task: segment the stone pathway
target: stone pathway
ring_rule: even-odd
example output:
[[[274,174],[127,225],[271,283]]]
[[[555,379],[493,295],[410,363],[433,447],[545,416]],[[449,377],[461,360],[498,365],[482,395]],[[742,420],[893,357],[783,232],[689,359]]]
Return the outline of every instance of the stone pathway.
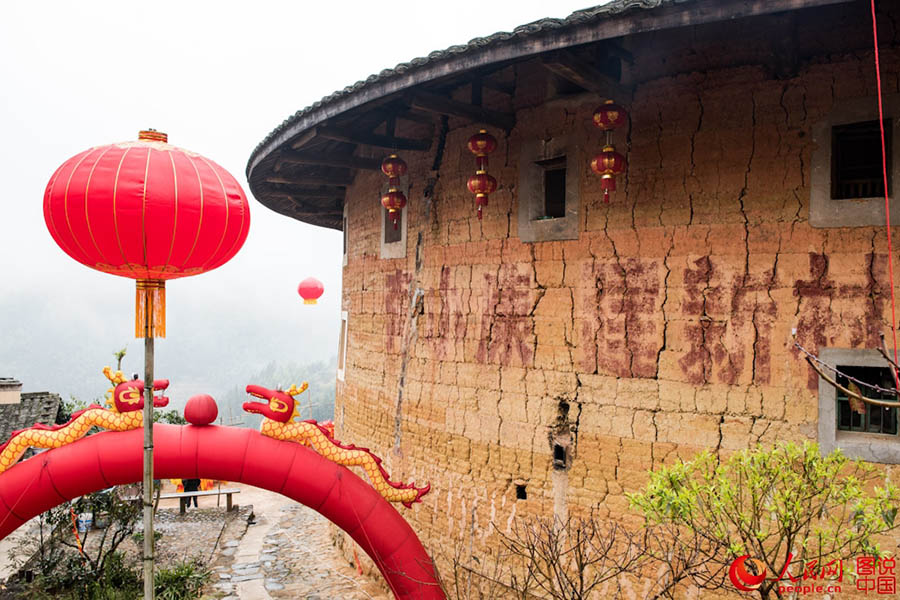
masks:
[[[284,600],[288,599],[317,600],[386,600],[390,598],[375,581],[357,574],[332,544],[328,522],[316,512],[276,494],[253,489],[245,500],[252,497],[256,523],[250,526],[242,538],[226,541],[213,566],[213,580],[207,591],[224,600]]]

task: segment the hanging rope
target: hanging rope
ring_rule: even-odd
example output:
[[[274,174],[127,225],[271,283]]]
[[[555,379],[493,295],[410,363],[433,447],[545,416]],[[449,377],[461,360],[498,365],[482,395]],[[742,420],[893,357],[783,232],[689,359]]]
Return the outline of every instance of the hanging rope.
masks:
[[[887,167],[883,109],[879,51],[878,46],[877,21],[875,5],[875,0],[870,0],[872,21],[876,77],[882,156],[883,178],[885,201],[885,211],[889,274],[890,283],[892,318],[892,330],[894,358],[895,363],[900,361],[898,355],[895,290],[894,284],[892,242],[890,213],[890,205],[888,191],[888,174]],[[900,386],[900,381],[894,384]]]

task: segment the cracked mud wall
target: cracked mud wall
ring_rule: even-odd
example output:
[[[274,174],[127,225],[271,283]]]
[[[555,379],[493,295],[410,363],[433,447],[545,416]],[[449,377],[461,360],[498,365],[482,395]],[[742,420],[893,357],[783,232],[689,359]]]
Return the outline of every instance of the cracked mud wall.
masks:
[[[379,453],[395,480],[431,482],[433,491],[411,510],[400,509],[429,548],[450,550],[461,540],[482,552],[491,547],[492,524],[504,530],[518,516],[560,512],[549,432],[558,424],[560,401],[568,403],[567,426],[572,435],[564,502],[568,513],[583,513],[596,503],[613,518],[630,520],[625,494],[642,486],[650,469],[706,449],[727,452],[782,440],[817,439],[817,379],[791,346],[792,328],[806,347],[872,348],[891,325],[884,228],[815,229],[809,226],[811,127],[844,99],[872,96],[871,56],[863,52],[807,65],[792,79],[775,79],[762,67],[752,65],[656,78],[637,85],[630,107],[629,168],[610,204],[603,204],[599,178],[585,168],[580,185],[579,240],[524,243],[517,238],[517,161],[523,141],[574,135],[587,163],[604,142],[589,120],[599,99],[589,96],[532,106],[518,96],[517,127],[511,132],[492,131],[500,142],[488,168],[501,184],[478,222],[465,182],[475,169],[464,143],[477,128],[452,119],[438,170],[433,151],[403,155],[411,168],[407,258],[379,260],[379,173],[360,173],[349,193],[349,257],[344,272],[343,309],[350,313],[345,382],[338,382],[338,437]],[[888,48],[882,56],[885,93],[898,93],[899,53]],[[514,73],[519,86],[538,75],[523,67]],[[528,500],[516,498],[516,484],[526,485]],[[618,132],[616,145],[626,147],[625,134]],[[485,91],[486,102],[503,102]]]

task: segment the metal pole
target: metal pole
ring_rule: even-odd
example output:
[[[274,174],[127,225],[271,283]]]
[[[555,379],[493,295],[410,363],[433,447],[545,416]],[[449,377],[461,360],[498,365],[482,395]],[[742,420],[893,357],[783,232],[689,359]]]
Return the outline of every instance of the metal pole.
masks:
[[[144,600],[154,600],[154,539],[153,516],[153,393],[154,367],[154,340],[149,324],[152,317],[148,307],[147,324],[145,331],[145,362],[144,385],[143,428],[144,433],[143,472],[143,529],[144,533],[143,548]]]

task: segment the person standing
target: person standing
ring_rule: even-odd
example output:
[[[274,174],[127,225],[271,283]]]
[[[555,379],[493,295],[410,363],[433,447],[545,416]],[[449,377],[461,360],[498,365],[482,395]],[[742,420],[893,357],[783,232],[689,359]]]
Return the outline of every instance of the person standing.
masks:
[[[195,492],[199,491],[201,480],[199,479],[183,479],[182,481],[185,492]],[[191,504],[191,500],[193,500],[194,507],[198,507],[198,500],[197,496],[193,496],[183,499],[186,503],[186,508],[189,508]]]

